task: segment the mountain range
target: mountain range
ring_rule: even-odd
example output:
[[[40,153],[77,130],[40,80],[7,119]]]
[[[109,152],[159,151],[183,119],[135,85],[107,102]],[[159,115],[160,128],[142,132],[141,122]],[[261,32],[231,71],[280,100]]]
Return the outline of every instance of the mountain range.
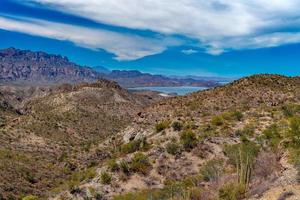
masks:
[[[13,48],[0,50],[0,82],[11,82],[23,84],[40,84],[45,85],[49,84],[64,83],[92,82],[98,79],[106,79],[118,82],[121,86],[126,87],[164,86],[190,86],[213,87],[219,85],[217,81],[200,79],[186,78],[172,78],[160,75],[154,75],[147,73],[143,73],[135,70],[127,71],[116,70],[110,71],[105,68],[100,66],[92,68],[85,66],[80,66],[69,61],[68,58],[57,55],[53,55],[42,52],[34,52],[26,50],[21,50]]]

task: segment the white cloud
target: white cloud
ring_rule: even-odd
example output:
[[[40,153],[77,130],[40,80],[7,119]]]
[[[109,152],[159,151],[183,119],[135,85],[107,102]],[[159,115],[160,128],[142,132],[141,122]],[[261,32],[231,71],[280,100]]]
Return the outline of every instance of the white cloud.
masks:
[[[252,48],[257,48],[282,45],[282,44],[298,42],[297,33],[279,33],[282,29],[290,27],[296,28],[300,28],[300,22],[299,18],[300,8],[300,0],[253,0],[249,1],[245,0],[153,0],[53,0],[18,0],[21,2],[32,2],[39,3],[57,10],[83,17],[102,23],[110,25],[142,30],[149,30],[167,35],[172,34],[181,35],[198,40],[202,47],[206,48],[207,53],[218,55],[229,49]],[[290,40],[283,37],[291,37]]]
[[[116,55],[116,60],[132,60],[163,52],[167,47],[169,45],[175,45],[180,42],[171,38],[156,39],[152,39],[130,34],[121,34],[116,32],[89,28],[46,21],[27,18],[19,18],[15,19],[0,16],[0,29],[19,32],[37,36],[39,36],[61,40],[71,41],[72,42],[79,46],[96,50],[103,49]]]
[[[193,49],[185,49],[181,51],[183,54],[190,55],[197,53],[198,53],[198,51]]]
[[[234,50],[251,49],[274,47],[282,45],[300,43],[300,32],[293,32],[289,33],[277,32],[278,33],[273,33],[267,34],[251,37],[246,37],[227,39],[229,40],[223,41],[224,40],[214,42],[207,50],[208,53],[214,55],[219,55],[223,53],[227,50],[234,49]]]

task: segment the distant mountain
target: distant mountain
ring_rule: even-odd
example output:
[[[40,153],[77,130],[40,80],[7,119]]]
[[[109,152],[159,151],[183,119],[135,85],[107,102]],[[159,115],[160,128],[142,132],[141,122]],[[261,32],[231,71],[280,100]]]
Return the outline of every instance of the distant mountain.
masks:
[[[68,58],[57,55],[53,55],[42,52],[34,52],[26,50],[21,50],[13,48],[9,48],[0,51],[0,82],[17,81],[21,82],[24,81],[29,82],[50,83],[67,82],[69,83],[85,81],[92,81],[96,80],[100,78],[100,74],[91,68],[87,67],[82,67],[76,64],[69,61]]]
[[[92,68],[94,69],[94,70],[98,72],[103,74],[107,74],[112,73],[110,72],[112,71],[107,68],[102,66],[96,66]]]
[[[226,77],[210,76],[199,76],[195,75],[179,76],[174,75],[170,76],[167,76],[171,78],[182,79],[186,79],[203,80],[219,82],[231,82],[235,80],[239,79],[239,77]]]
[[[160,75],[154,75],[147,73],[143,73],[139,71],[135,70],[124,71],[118,70],[113,70],[113,71],[105,77],[109,79],[117,82],[124,87],[137,87],[158,86],[192,86],[209,87],[213,87],[218,85],[219,84],[214,81],[206,80],[197,80],[189,78],[172,78]]]
[[[123,71],[117,70],[111,71],[104,67],[100,66],[94,67],[94,68],[78,65],[69,61],[68,58],[57,55],[48,54],[43,52],[34,52],[27,50],[21,50],[13,48],[6,49],[0,50],[0,82],[5,83],[33,84],[31,85],[42,84],[46,85],[48,84],[69,83],[88,82],[92,82],[99,79],[106,79],[118,82],[121,86],[126,87],[164,86],[194,86],[213,87],[218,85],[215,81],[207,80],[198,80],[190,78],[172,78],[160,75],[154,75],[147,73],[143,73],[137,70]]]

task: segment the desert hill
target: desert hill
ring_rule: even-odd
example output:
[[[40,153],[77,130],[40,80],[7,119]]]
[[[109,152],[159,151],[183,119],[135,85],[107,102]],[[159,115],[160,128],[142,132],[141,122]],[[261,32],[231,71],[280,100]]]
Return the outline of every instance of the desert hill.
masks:
[[[105,164],[98,167],[98,176],[90,180],[84,181],[76,187],[76,193],[72,190],[62,192],[53,198],[82,199],[86,198],[121,199],[211,199],[237,200],[242,199],[260,200],[271,199],[299,199],[299,168],[300,100],[300,79],[296,77],[287,77],[275,75],[256,75],[238,80],[228,85],[179,97],[170,98],[149,106],[135,118],[134,122],[114,136],[114,143],[109,139],[103,144],[108,147],[117,142],[118,146],[111,149],[112,156],[106,159]]]
[[[295,199],[299,198],[300,126],[300,78],[265,74],[243,78],[227,85],[179,97],[172,97],[165,99],[153,97],[152,93],[136,94],[130,93],[114,82],[103,80],[94,83],[68,84],[40,87],[0,86],[1,117],[0,140],[2,145],[0,149],[1,171],[0,193],[4,199],[32,198],[37,199],[153,199],[167,199],[236,200],[243,199],[260,200]]]
[[[1,143],[0,152],[0,164],[2,181],[0,183],[0,193],[4,199],[18,199],[27,194],[32,194],[43,198],[51,189],[65,187],[64,182],[82,171],[87,177],[94,174],[94,166],[100,163],[109,155],[109,151],[101,150],[101,142],[121,130],[129,124],[134,116],[145,106],[154,100],[145,95],[139,95],[131,94],[114,82],[102,80],[92,83],[84,83],[73,85],[67,84],[56,86],[0,86],[1,108],[0,112],[1,116],[0,139]],[[72,186],[73,182],[79,181],[83,178],[78,176],[76,180],[70,180]]]

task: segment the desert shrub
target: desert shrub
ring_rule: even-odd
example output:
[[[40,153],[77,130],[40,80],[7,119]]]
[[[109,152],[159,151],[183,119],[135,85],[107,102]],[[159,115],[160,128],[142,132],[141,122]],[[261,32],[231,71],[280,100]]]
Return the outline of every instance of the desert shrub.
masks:
[[[268,152],[264,151],[260,151],[256,159],[253,167],[253,171],[252,176],[257,179],[259,180],[266,179],[271,176],[275,174],[277,173],[275,172],[280,170],[280,163],[279,163],[277,155],[274,152],[270,151]]]
[[[182,199],[186,199],[197,200],[202,198],[200,196],[201,192],[200,188],[197,188],[193,182],[184,180],[182,182],[180,181],[167,181],[162,189],[151,189],[143,190],[135,192],[131,192],[126,194],[118,195],[113,198],[115,200],[133,200],[133,199],[137,200],[160,199],[158,200]]]
[[[238,111],[235,111],[231,113],[231,115],[234,119],[238,121],[242,121],[242,120],[244,116],[242,112]]]
[[[225,112],[219,115],[212,117],[211,124],[214,126],[220,126],[224,125],[226,121],[231,121],[235,120],[240,121],[242,120],[244,116],[242,112],[238,111],[234,111],[230,112]]]
[[[172,127],[174,131],[181,131],[183,127],[183,124],[180,122],[176,121],[172,123]]]
[[[289,128],[287,132],[287,139],[289,140],[291,148],[299,148],[300,146],[300,117],[292,117],[289,122]]]
[[[166,120],[165,121],[159,122],[159,123],[155,125],[155,131],[158,133],[164,130],[170,126],[170,121]]]
[[[101,183],[106,185],[110,184],[112,180],[112,176],[108,173],[106,172],[102,172],[100,175]]]
[[[197,145],[198,141],[196,135],[193,131],[189,130],[186,130],[182,132],[180,136],[180,139],[183,145],[184,149],[189,151],[190,150],[192,149]]]
[[[73,189],[79,185],[82,181],[91,179],[95,177],[96,177],[97,174],[95,168],[92,167],[85,170],[79,171],[74,173],[66,180],[65,184],[67,185],[68,189]]]
[[[82,179],[87,180],[91,179],[95,177],[96,177],[97,173],[96,174],[96,169],[92,167],[90,168],[89,168],[86,170],[84,176],[83,174],[84,178]]]
[[[278,124],[274,124],[264,130],[262,135],[263,139],[266,143],[268,145],[273,148],[277,148],[278,145],[282,139],[280,131],[278,126],[276,125]]]
[[[151,147],[150,146],[147,142],[146,138],[142,138],[142,139],[135,140],[128,142],[130,143],[124,144],[122,145],[120,150],[121,152],[126,154],[133,153],[140,150],[147,150]]]
[[[175,142],[171,142],[166,145],[166,149],[169,154],[174,155],[180,154],[181,150],[181,146],[177,143]]]
[[[37,183],[38,180],[34,177],[34,174],[30,173],[32,172],[26,171],[24,174],[24,176],[25,180],[32,184]]]
[[[129,164],[125,161],[121,161],[120,164],[120,168],[123,173],[127,175],[131,172],[130,171]]]
[[[198,200],[202,199],[202,192],[200,188],[196,187],[193,187],[188,190],[189,196],[188,194],[188,199],[193,200]]]
[[[247,124],[242,130],[243,135],[245,135],[249,137],[253,136],[255,133],[255,126],[254,128],[253,124]]]
[[[289,117],[293,117],[295,114],[300,113],[300,105],[288,104],[290,105],[284,105],[282,108],[282,109],[284,116]]]
[[[118,164],[115,159],[111,159],[107,161],[107,165],[109,169],[113,172],[118,171],[120,168]]]
[[[139,152],[134,155],[134,156],[131,163],[130,164],[130,169],[134,172],[145,174],[146,174],[150,171],[151,165],[147,156],[140,152]]]
[[[221,159],[213,159],[209,161],[200,169],[200,174],[201,174],[205,182],[206,181],[218,181],[218,180],[222,173],[224,169],[223,165],[224,163],[225,162]]]
[[[24,200],[38,200],[38,197],[36,196],[31,195],[27,196],[21,199]]]
[[[214,116],[213,118],[212,116],[211,123],[213,126],[220,126],[224,124],[224,119],[220,116]]]
[[[196,130],[198,127],[195,123],[194,121],[188,121],[184,123],[186,124],[185,125],[183,129],[188,130]]]
[[[226,184],[220,189],[219,190],[219,199],[222,200],[236,200],[243,199],[245,191],[243,186],[242,185],[230,184]]]

